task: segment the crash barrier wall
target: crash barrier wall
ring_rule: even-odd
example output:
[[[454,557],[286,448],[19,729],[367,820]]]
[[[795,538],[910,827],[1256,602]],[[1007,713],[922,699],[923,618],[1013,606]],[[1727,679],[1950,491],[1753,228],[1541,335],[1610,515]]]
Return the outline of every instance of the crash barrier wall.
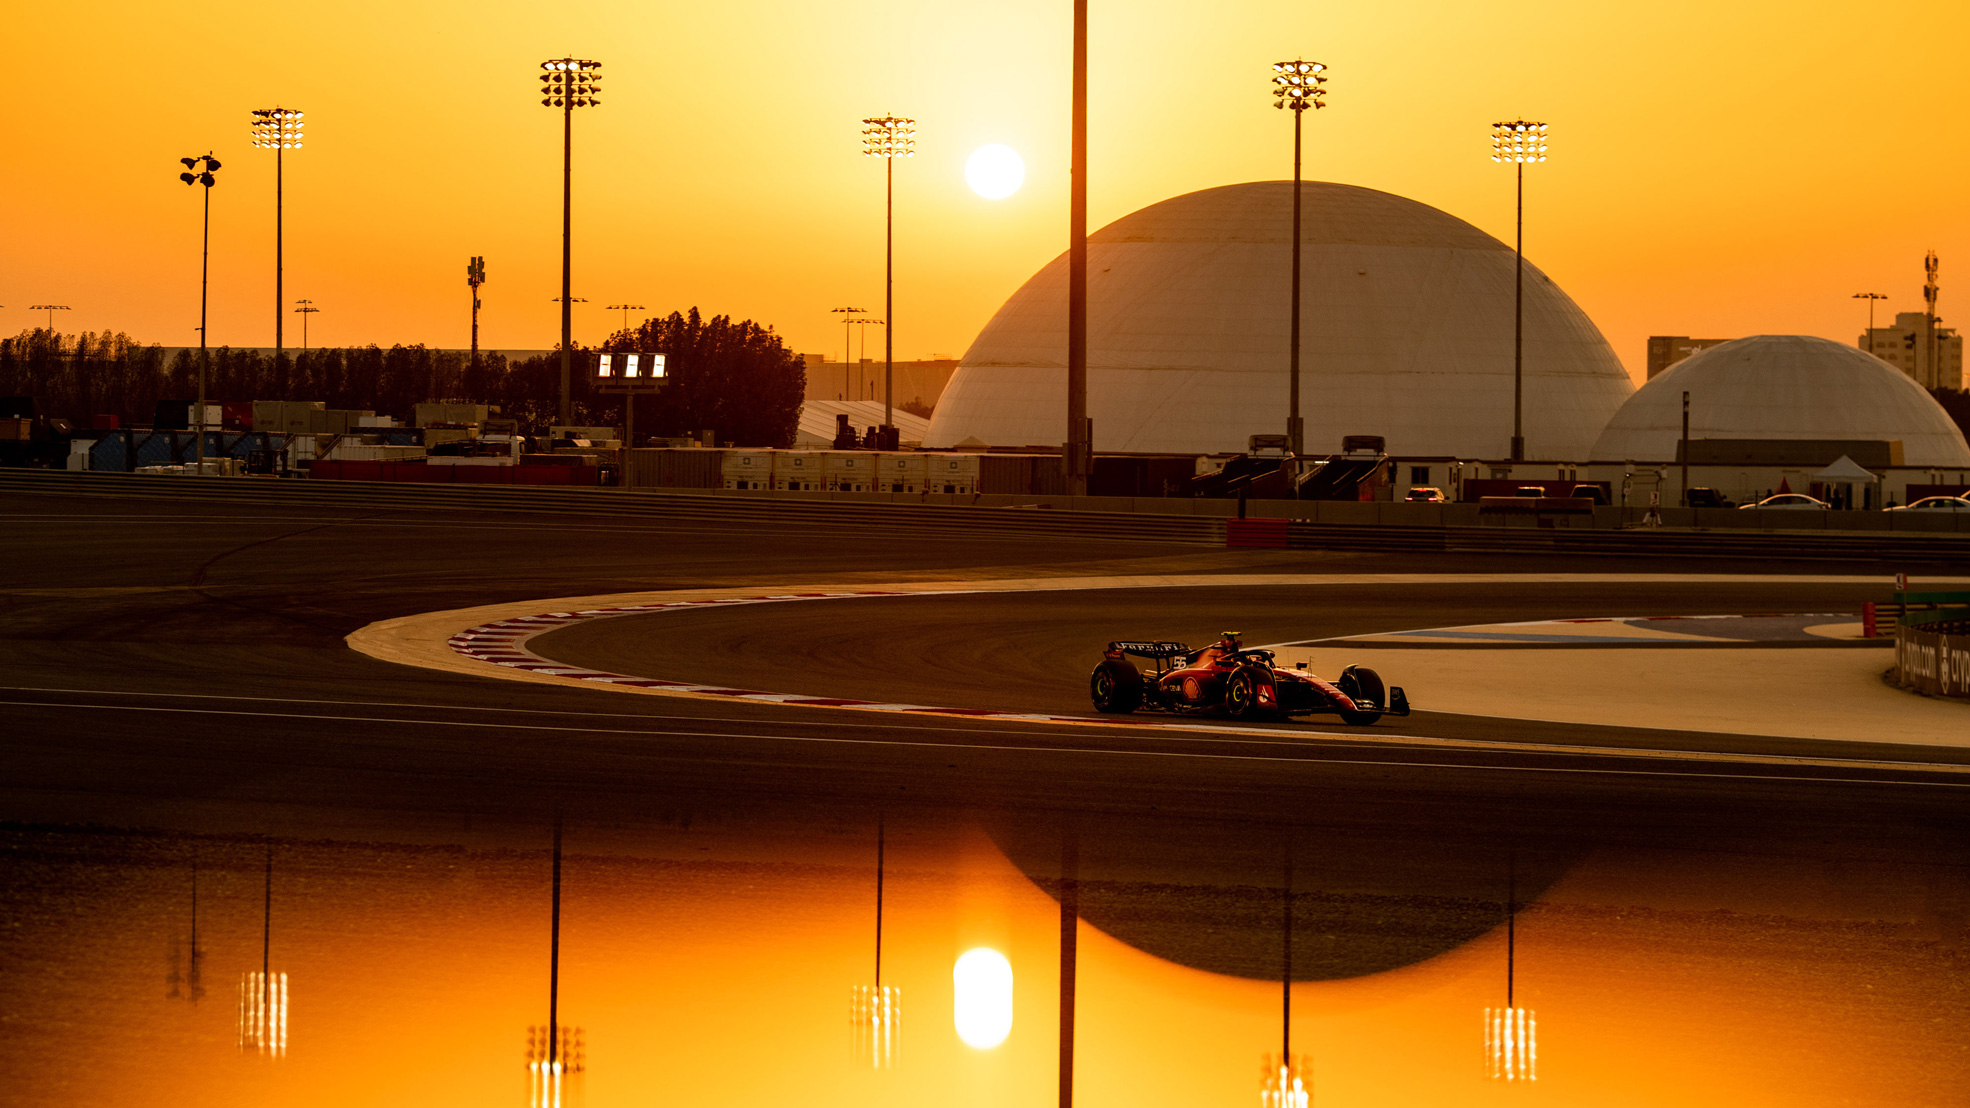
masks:
[[[390,461],[335,461],[319,460],[310,469],[310,480],[393,482],[433,484],[556,486],[594,486],[598,484],[598,467],[586,465],[503,465],[481,466]]]
[[[1862,606],[1863,637],[1895,637],[1904,626],[1922,626],[1933,632],[1970,634],[1970,593],[1921,593],[1895,592],[1893,601],[1883,603],[1867,602]]]
[[[1904,687],[1930,695],[1970,700],[1970,625],[1955,633],[1943,633],[1916,626],[1902,626],[1897,632],[1895,678]]]
[[[322,504],[372,510],[455,510],[625,516],[791,526],[831,526],[903,534],[936,532],[1218,545],[1227,542],[1226,519],[1211,515],[1157,514],[1147,510],[1152,504],[1236,511],[1236,502],[1059,497],[1050,511],[1016,497],[861,494],[786,494],[689,490],[634,490],[237,478],[155,477],[39,470],[0,470],[0,489],[72,495]],[[1586,530],[1330,523],[1289,520],[1288,546],[1295,549],[1697,557],[1871,562],[1892,566],[1961,563],[1970,559],[1970,536],[1819,532],[1800,534],[1662,529]],[[1310,506],[1292,502],[1253,502],[1253,512],[1279,518],[1274,508]],[[1321,508],[1390,509],[1400,504],[1339,504]]]

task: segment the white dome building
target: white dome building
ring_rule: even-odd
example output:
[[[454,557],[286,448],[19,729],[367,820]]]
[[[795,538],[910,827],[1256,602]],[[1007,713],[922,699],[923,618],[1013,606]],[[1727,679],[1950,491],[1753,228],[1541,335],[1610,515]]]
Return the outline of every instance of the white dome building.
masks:
[[[1392,454],[1501,458],[1508,456],[1512,428],[1514,255],[1509,246],[1445,212],[1392,194],[1339,183],[1303,183],[1301,409],[1308,453],[1338,452],[1344,434],[1382,435]],[[1292,183],[1255,182],[1208,189],[1162,201],[1120,219],[1089,237],[1089,407],[1097,450],[1187,453],[1240,451],[1253,433],[1284,433],[1287,418]],[[980,332],[939,401],[924,445],[949,448],[971,439],[995,446],[1057,445],[1065,441],[1067,258],[1063,253],[1016,291]],[[1524,277],[1524,429],[1527,458],[1584,462],[1597,434],[1635,388],[1595,324],[1548,278],[1528,263]]]
[[[1970,446],[1942,406],[1905,374],[1862,350],[1819,337],[1761,334],[1710,347],[1666,369],[1641,388],[1614,415],[1592,450],[1595,461],[1662,461],[1675,459],[1681,432],[1681,394],[1690,392],[1690,439],[1900,440],[1904,466],[1970,467]]]

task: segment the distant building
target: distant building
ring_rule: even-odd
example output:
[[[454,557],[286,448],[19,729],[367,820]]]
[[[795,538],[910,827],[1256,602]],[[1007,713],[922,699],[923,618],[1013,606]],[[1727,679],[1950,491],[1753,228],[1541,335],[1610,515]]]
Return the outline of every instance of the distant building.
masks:
[[[1944,388],[1961,389],[1964,385],[1963,360],[1963,337],[1953,328],[1933,326],[1933,336],[1927,317],[1921,312],[1897,313],[1893,326],[1870,329],[1861,338],[1859,346],[1892,365],[1926,389]]]
[[[1699,339],[1686,336],[1650,336],[1647,346],[1647,379],[1651,380],[1668,367],[1698,352],[1732,340],[1722,339]]]

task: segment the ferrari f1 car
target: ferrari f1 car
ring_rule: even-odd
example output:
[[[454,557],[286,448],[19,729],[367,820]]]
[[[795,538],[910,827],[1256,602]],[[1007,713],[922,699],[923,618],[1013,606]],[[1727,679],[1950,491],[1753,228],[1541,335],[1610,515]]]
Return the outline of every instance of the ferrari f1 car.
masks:
[[[1239,720],[1334,713],[1349,725],[1370,725],[1385,715],[1406,716],[1411,712],[1402,688],[1388,687],[1374,670],[1356,665],[1347,666],[1331,684],[1308,671],[1304,663],[1292,669],[1277,666],[1273,651],[1243,648],[1238,633],[1226,633],[1215,645],[1196,651],[1178,642],[1110,642],[1089,680],[1094,709],[1105,714],[1127,714],[1140,710],[1185,714],[1216,714]],[[1151,668],[1138,668],[1129,657],[1149,659]]]

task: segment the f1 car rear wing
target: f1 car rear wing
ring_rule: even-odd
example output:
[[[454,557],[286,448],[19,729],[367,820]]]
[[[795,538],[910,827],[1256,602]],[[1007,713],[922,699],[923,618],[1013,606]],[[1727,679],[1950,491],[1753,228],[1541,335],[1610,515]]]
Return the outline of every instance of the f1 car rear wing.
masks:
[[[1166,641],[1142,642],[1118,641],[1109,643],[1106,652],[1111,657],[1127,655],[1156,659],[1165,659],[1191,654],[1191,649],[1184,643]]]

